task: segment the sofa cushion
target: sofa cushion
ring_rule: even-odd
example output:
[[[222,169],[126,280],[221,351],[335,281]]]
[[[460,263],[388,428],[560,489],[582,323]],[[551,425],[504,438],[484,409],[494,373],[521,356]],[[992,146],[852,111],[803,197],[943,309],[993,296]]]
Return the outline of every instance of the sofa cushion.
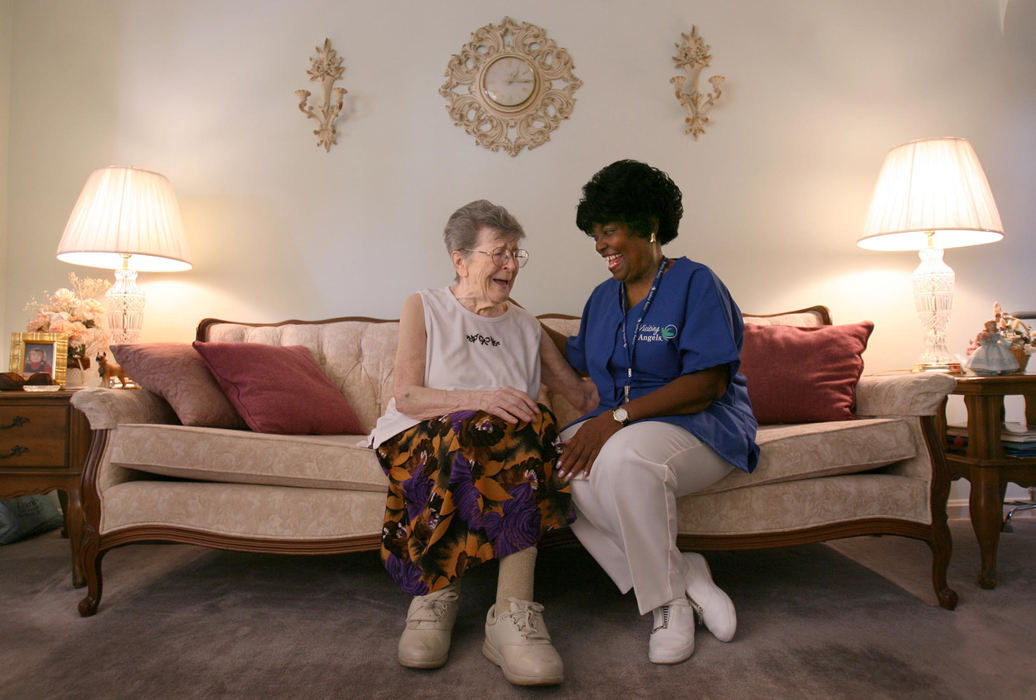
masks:
[[[354,411],[304,346],[278,346],[253,343],[208,343],[196,341],[193,345],[215,377],[224,393],[251,429],[257,432],[283,434],[361,434],[363,429]]]
[[[183,425],[241,429],[247,428],[245,422],[228,400],[204,362],[188,343],[142,343],[113,345],[111,349],[114,357],[129,377],[142,387],[165,399]]]
[[[385,493],[387,480],[372,450],[357,446],[361,436],[326,435],[283,435],[180,426],[144,424],[119,425],[110,439],[110,460],[113,465],[150,473],[195,480],[289,486],[309,488],[357,490]]]
[[[736,470],[700,493],[715,493],[751,486],[825,476],[863,472],[914,457],[917,451],[913,433],[906,419],[894,418],[876,418],[850,421],[824,422],[785,426],[761,426],[757,434],[757,443],[762,447],[757,468],[750,474]]]
[[[853,417],[856,385],[863,371],[862,355],[874,326],[870,321],[849,325],[809,327],[746,325],[741,360],[741,372],[745,375],[753,411],[760,424],[847,420]]]
[[[368,432],[384,412],[388,401],[392,395],[392,380],[398,332],[398,321],[360,320],[341,320],[316,323],[300,323],[292,322],[268,326],[258,326],[221,322],[208,325],[205,330],[205,340],[219,342],[245,342],[275,345],[303,345],[308,349],[334,385],[346,399],[365,427],[363,433]]]

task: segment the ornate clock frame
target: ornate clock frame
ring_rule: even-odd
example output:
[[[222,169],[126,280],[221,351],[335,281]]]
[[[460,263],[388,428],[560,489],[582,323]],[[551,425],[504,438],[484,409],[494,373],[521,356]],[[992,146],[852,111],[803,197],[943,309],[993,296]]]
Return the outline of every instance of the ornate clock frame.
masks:
[[[573,73],[573,62],[567,51],[548,38],[545,30],[528,22],[519,23],[506,16],[499,25],[488,24],[472,33],[472,41],[464,45],[459,53],[452,56],[446,69],[446,80],[438,92],[448,101],[447,110],[454,123],[474,137],[477,144],[494,151],[504,150],[514,158],[524,148],[533,149],[548,141],[551,133],[571,114],[575,104],[574,93],[583,83]],[[532,85],[524,99],[516,103],[495,100],[493,84],[487,85],[487,75],[495,63],[503,58],[514,59],[529,66],[532,74]],[[496,75],[488,75],[489,83],[500,81]]]

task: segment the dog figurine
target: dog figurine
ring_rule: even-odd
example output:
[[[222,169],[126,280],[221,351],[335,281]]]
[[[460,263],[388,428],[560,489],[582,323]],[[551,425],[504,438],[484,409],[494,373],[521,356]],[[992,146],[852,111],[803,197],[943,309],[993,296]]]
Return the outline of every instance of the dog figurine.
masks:
[[[120,365],[112,360],[108,360],[105,352],[101,352],[95,359],[98,367],[98,373],[101,378],[101,386],[107,388],[115,388],[115,381],[118,381],[119,388],[131,388],[132,382],[127,376]]]

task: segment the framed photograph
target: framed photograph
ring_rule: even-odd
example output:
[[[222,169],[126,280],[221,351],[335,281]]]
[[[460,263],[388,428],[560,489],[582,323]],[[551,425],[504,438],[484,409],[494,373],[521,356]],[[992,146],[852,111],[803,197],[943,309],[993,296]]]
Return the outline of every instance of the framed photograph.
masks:
[[[50,374],[55,383],[64,386],[66,380],[68,339],[65,334],[35,332],[37,333],[17,332],[12,334],[10,358],[10,371],[27,378],[36,373],[43,372]]]

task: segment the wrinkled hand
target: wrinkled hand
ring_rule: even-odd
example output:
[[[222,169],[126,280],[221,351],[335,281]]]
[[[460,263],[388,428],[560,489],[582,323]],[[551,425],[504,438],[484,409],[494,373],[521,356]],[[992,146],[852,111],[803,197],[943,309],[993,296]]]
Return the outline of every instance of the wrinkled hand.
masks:
[[[595,383],[587,377],[582,377],[577,389],[578,393],[574,398],[573,404],[575,408],[584,414],[594,410],[598,406],[599,400],[599,394]]]
[[[477,409],[498,417],[511,424],[515,424],[521,421],[532,421],[540,411],[537,403],[524,392],[514,387],[507,386],[484,391],[476,392],[476,405]]]
[[[558,475],[565,480],[581,476],[585,478],[589,477],[593,464],[606,441],[623,427],[612,417],[611,412],[607,411],[583,423],[575,435],[566,442],[558,463]]]

